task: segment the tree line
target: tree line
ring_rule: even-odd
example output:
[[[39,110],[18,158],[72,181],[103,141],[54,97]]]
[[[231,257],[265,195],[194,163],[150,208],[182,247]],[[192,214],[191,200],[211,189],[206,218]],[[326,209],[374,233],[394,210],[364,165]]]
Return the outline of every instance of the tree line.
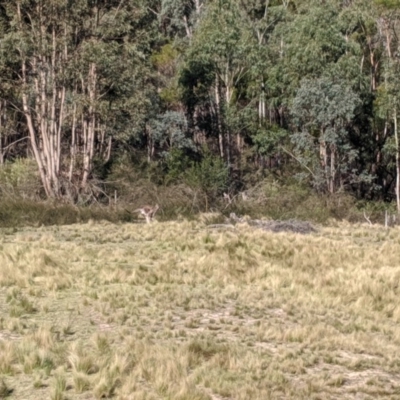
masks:
[[[400,211],[400,151],[398,125],[400,98],[400,53],[399,44],[400,0],[161,0],[0,0],[0,163],[12,162],[20,157],[32,157],[36,161],[45,197],[75,201],[90,190],[92,182],[105,179],[113,164],[137,157],[149,164],[161,163],[160,174],[176,182],[184,170],[216,174],[217,187],[235,191],[245,184],[245,175],[255,171],[280,169],[313,187],[317,191],[331,193],[346,191],[365,199],[395,200]],[[206,187],[213,184],[203,178]]]

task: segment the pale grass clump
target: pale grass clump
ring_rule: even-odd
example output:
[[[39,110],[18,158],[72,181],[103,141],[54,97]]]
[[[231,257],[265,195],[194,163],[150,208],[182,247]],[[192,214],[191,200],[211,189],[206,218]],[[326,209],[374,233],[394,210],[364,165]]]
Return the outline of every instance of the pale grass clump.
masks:
[[[3,324],[4,328],[8,331],[13,333],[17,335],[22,335],[25,331],[25,325],[23,321],[18,317],[15,317],[11,315],[8,316],[10,317],[6,319]]]
[[[15,367],[16,355],[14,343],[0,340],[0,355],[1,353],[0,362],[0,374],[13,375],[15,371]]]
[[[56,341],[55,339],[52,327],[40,327],[32,333],[27,335],[14,344],[18,362],[25,374],[31,374],[36,370],[41,370],[48,376],[55,367],[64,365],[66,361],[67,347],[64,343]]]
[[[45,377],[44,379],[43,374],[36,372],[33,376],[33,386],[35,389],[39,389],[43,388],[47,386],[45,382]]]
[[[75,391],[80,394],[85,392],[89,390],[90,389],[92,384],[89,376],[86,374],[82,372],[78,372],[74,371],[72,374],[73,374],[73,382]]]
[[[189,353],[192,359],[192,366],[198,365],[200,367],[195,369],[195,378],[200,386],[212,389],[211,392],[223,397],[232,398],[245,398],[251,394],[253,398],[263,398],[268,392],[268,388],[265,384],[266,375],[270,373],[269,369],[271,363],[270,358],[265,352],[259,351],[260,357],[248,349],[226,344],[220,344],[213,337],[209,337],[201,341],[193,341],[189,346]]]
[[[95,379],[96,383],[93,389],[93,392],[97,398],[111,397],[115,395],[118,389],[122,386],[122,382],[130,375],[131,375],[134,363],[131,355],[117,352],[113,354],[109,353],[102,356],[100,369]]]
[[[35,342],[26,337],[19,342],[14,343],[19,364],[22,365],[23,369],[26,373],[31,373],[40,363],[40,358],[38,353],[38,349]]]
[[[18,360],[25,374],[31,374],[34,370],[39,369],[43,370],[46,375],[50,375],[51,372],[56,365],[54,358],[54,354],[51,349],[37,348],[36,344],[33,341],[23,340],[18,346],[16,350],[17,354]]]
[[[42,353],[40,356],[38,351],[32,349],[28,352],[26,348],[19,347],[19,351],[20,355],[19,356],[19,360],[23,367],[23,372],[26,374],[32,374],[34,370],[38,369],[42,366],[46,365],[50,367],[46,372],[47,376],[54,365],[45,360],[51,360]]]
[[[51,326],[40,326],[37,330],[27,337],[28,341],[30,338],[36,345],[38,347],[42,349],[51,349],[54,347],[55,343],[53,329]]]
[[[99,369],[98,362],[97,363],[93,353],[93,349],[89,347],[84,347],[82,342],[79,341],[71,344],[69,351],[68,360],[69,364],[73,371],[79,375],[79,373],[87,375],[96,373]]]
[[[209,398],[203,392],[196,387],[195,383],[190,377],[188,372],[189,370],[188,358],[186,353],[177,349],[167,349],[163,347],[151,345],[150,343],[146,343],[137,355],[137,362],[131,374],[132,379],[134,376],[136,382],[144,381],[149,383],[157,394],[162,397],[178,399],[197,399],[201,400]],[[126,391],[127,387],[122,387],[121,392]]]
[[[121,386],[121,380],[120,376],[116,370],[109,369],[105,369],[100,372],[100,376],[96,379],[98,383],[94,386],[93,391],[94,394],[97,399],[107,398],[114,397],[117,388]]]
[[[28,244],[25,249],[21,244],[11,247],[0,254],[0,265],[2,265],[0,273],[0,286],[16,286],[20,288],[27,288],[33,285],[41,285],[50,290],[58,290],[69,287],[71,283],[64,270],[65,267],[51,255],[39,248],[40,244]]]
[[[12,317],[19,317],[25,314],[31,314],[36,312],[36,308],[33,302],[29,298],[28,296],[22,293],[21,289],[16,287],[12,287],[7,293],[6,301],[9,307],[9,315]]]
[[[51,400],[63,400],[67,398],[66,393],[65,394],[67,387],[67,379],[64,371],[58,371],[55,375],[52,382],[51,395]]]
[[[13,255],[8,252],[2,251],[0,254],[0,264],[2,267],[0,271],[0,287],[9,287],[13,285],[20,287],[26,287],[26,279],[24,275],[19,269],[20,267],[18,262]]]
[[[104,333],[102,333],[97,332],[91,339],[91,343],[92,343],[99,354],[107,354],[110,352],[111,348],[110,338]]]

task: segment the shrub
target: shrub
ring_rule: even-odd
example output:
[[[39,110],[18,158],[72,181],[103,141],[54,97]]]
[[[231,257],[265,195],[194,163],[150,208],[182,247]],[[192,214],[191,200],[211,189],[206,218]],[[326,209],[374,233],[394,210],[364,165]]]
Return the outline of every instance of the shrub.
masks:
[[[42,191],[42,186],[36,162],[32,159],[28,158],[20,158],[12,162],[8,162],[0,167],[0,193],[1,197],[31,199],[39,199]]]
[[[0,227],[11,227],[39,225],[59,225],[70,224],[92,220],[107,220],[113,222],[134,220],[132,216],[124,210],[97,206],[85,207],[78,207],[66,204],[53,204],[48,201],[38,201],[18,199],[15,200],[7,199],[0,201]]]
[[[182,180],[184,176],[186,171],[190,168],[191,163],[188,156],[184,154],[183,150],[179,149],[172,149],[166,157],[166,161],[167,173],[165,179],[166,184],[172,183],[176,183]]]
[[[190,187],[204,191],[209,197],[215,197],[224,191],[228,187],[229,171],[224,161],[218,156],[214,156],[207,150],[205,150],[204,155],[201,161],[197,163],[192,163],[191,167],[186,172],[184,176],[185,181]]]

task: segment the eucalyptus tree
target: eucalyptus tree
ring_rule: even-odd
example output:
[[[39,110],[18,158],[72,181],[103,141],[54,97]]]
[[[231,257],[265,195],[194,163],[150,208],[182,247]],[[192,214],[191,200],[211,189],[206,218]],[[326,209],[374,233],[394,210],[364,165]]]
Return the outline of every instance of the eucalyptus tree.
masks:
[[[376,0],[377,10],[377,25],[381,35],[382,44],[385,50],[384,54],[382,75],[383,79],[377,90],[377,96],[375,104],[377,113],[385,122],[384,136],[388,138],[388,133],[392,130],[393,134],[393,140],[388,139],[386,149],[394,155],[395,159],[395,194],[398,213],[400,213],[400,142],[398,128],[398,123],[400,104],[400,61],[398,32],[400,28],[400,1],[396,0]],[[392,129],[386,129],[390,126]]]
[[[26,149],[26,138],[19,131],[20,129],[21,119],[15,109],[10,108],[10,105],[17,102],[13,88],[12,80],[15,73],[15,64],[12,62],[6,62],[5,57],[0,57],[0,164],[4,163],[8,155],[12,153],[16,156],[20,155],[22,150]],[[8,22],[7,15],[4,8],[0,7],[0,54],[3,53],[3,39],[7,33],[7,28]],[[23,154],[27,154],[24,150]]]
[[[7,119],[7,111],[5,99],[1,99],[0,102],[0,164],[3,164],[4,160],[3,152],[3,148],[5,144],[4,138],[7,131],[5,126]],[[4,18],[5,20],[4,10],[0,8],[0,40],[4,37],[5,31],[5,23]],[[0,73],[3,77],[7,72],[3,63],[0,60]],[[5,86],[3,78],[0,82],[0,90],[2,93],[5,89]]]
[[[269,60],[273,60],[267,72],[268,103],[276,109],[275,122],[283,128],[293,131],[292,137],[293,151],[286,151],[293,156],[305,167],[305,172],[312,175],[314,184],[331,192],[351,181],[354,187],[367,179],[363,171],[370,166],[365,164],[364,155],[370,163],[371,156],[366,150],[368,142],[368,151],[373,154],[370,123],[373,98],[369,82],[378,78],[378,71],[371,72],[369,61],[364,60],[369,56],[365,48],[366,34],[363,30],[368,24],[369,34],[373,35],[374,30],[370,26],[372,20],[365,17],[354,3],[361,1],[347,2],[336,1],[323,3],[313,0],[302,2],[291,2],[285,13],[284,18],[277,25],[270,36],[268,49],[270,53]],[[329,107],[324,103],[327,98],[333,104]],[[257,141],[264,144],[258,135]],[[342,89],[344,98],[339,94]],[[282,132],[275,127],[275,132]]]
[[[354,0],[349,2],[348,6],[343,8],[339,20],[348,43],[357,44],[361,50],[359,64],[359,68],[361,72],[369,76],[370,84],[370,91],[373,92],[377,89],[380,77],[380,68],[382,61],[383,49],[381,39],[381,33],[377,21],[377,9],[371,0]]]
[[[151,121],[151,125],[153,145],[158,147],[164,155],[173,150],[182,150],[195,151],[196,149],[193,141],[188,132],[188,124],[185,116],[182,112],[168,111],[159,115]]]
[[[200,16],[205,6],[205,0],[161,0],[160,11],[156,13],[160,22],[163,31],[170,37],[184,37],[190,40],[192,37],[197,24],[200,18]]]
[[[313,0],[305,2],[299,2],[295,10],[288,14],[287,19],[276,27],[271,43],[271,49],[274,53],[276,64],[270,74],[271,87],[276,86],[281,97],[280,101],[287,105],[300,85],[300,81],[305,78],[317,78],[328,73],[351,49],[339,22],[340,7],[335,2],[323,3]]]
[[[241,132],[230,124],[230,116],[234,107],[238,105],[242,95],[241,86],[246,84],[247,77],[256,57],[256,41],[251,31],[249,24],[245,22],[239,5],[235,0],[212,1],[205,10],[197,29],[193,36],[192,43],[186,55],[186,63],[181,73],[181,83],[183,87],[183,96],[189,109],[195,111],[201,99],[208,103],[207,107],[211,116],[213,131],[217,132],[219,152],[221,157],[225,159],[229,166],[233,161],[233,150],[241,151],[242,142]],[[236,132],[236,146],[234,145],[233,137]],[[197,114],[198,119],[205,116]]]
[[[291,113],[298,132],[291,136],[298,154],[297,159],[301,162],[307,172],[311,174],[314,185],[318,188],[333,193],[356,179],[354,175],[354,166],[357,156],[357,149],[353,146],[349,136],[349,129],[357,108],[360,104],[360,99],[347,84],[345,81],[335,81],[328,78],[320,78],[316,79],[305,79],[298,90],[291,106]]]
[[[277,55],[272,48],[271,38],[273,37],[275,28],[281,23],[285,24],[289,13],[288,8],[291,1],[281,0],[270,0],[264,1],[258,0],[240,1],[242,17],[247,23],[256,41],[257,45],[254,51],[257,55],[252,59],[251,78],[249,82],[249,89],[252,101],[255,97],[258,101],[258,107],[259,127],[266,123],[267,115],[267,99],[270,89],[268,79],[270,72],[274,65],[278,65],[278,59]],[[269,123],[272,122],[272,113],[269,113]]]
[[[146,93],[146,55],[152,35],[146,31],[154,18],[146,6],[146,1],[118,1],[96,2],[77,1],[72,5],[66,0],[47,2],[36,0],[24,0],[17,2],[0,1],[7,17],[7,25],[1,48],[3,60],[14,68],[12,85],[19,101],[21,111],[25,120],[31,148],[37,163],[45,192],[48,197],[58,198],[70,193],[73,187],[79,192],[86,189],[96,157],[105,161],[110,158],[112,139],[117,127],[121,128],[123,118],[117,121],[114,116],[119,115],[132,122],[132,109],[135,104],[143,109],[150,100]],[[125,120],[124,131],[128,125]]]

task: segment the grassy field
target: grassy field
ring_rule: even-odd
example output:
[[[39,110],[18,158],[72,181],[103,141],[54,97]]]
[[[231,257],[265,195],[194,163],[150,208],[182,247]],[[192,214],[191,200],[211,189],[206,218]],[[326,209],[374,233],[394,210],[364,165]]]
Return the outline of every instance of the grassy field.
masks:
[[[400,227],[387,230],[381,227],[341,224],[330,227],[321,227],[311,235],[266,232],[252,228],[245,224],[221,230],[207,228],[207,218],[201,220],[143,224],[86,223],[77,225],[0,230],[0,398],[25,399],[96,399],[107,398],[130,399],[212,400],[229,399],[400,399]]]

